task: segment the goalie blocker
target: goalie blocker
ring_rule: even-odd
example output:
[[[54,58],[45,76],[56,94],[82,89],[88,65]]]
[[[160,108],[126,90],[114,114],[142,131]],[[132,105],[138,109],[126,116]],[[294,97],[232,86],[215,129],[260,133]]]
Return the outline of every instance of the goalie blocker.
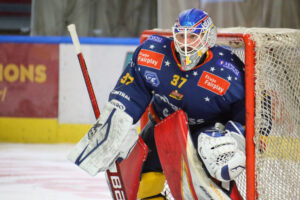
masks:
[[[137,190],[138,192],[140,174],[143,161],[146,159],[148,148],[143,141],[138,135],[135,128],[132,125],[132,118],[123,111],[114,105],[112,101],[105,104],[102,114],[95,124],[81,140],[71,151],[68,156],[68,159],[93,176],[102,171],[110,169],[107,173],[107,177],[112,195],[114,199],[123,200],[135,200],[137,196]],[[118,158],[125,159],[115,168],[109,168]]]
[[[126,113],[112,104],[111,102],[107,102],[104,107],[102,114],[94,125],[75,147],[71,151],[68,156],[69,160],[73,162],[94,177],[98,172],[107,170],[118,158],[127,158],[130,152],[138,139],[138,135],[135,129],[132,127],[133,119]]]

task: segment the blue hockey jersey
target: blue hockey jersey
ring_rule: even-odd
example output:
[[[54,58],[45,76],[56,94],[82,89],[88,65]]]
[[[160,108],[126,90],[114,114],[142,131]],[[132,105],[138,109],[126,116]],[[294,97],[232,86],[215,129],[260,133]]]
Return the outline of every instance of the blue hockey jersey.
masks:
[[[177,58],[173,39],[157,35],[152,35],[136,49],[130,62],[122,74],[112,92],[110,93],[109,100],[119,107],[123,109],[137,122],[150,102],[153,108],[160,119],[162,119],[179,109],[183,109],[187,116],[190,125],[201,125],[212,124],[215,122],[226,122],[230,119],[244,124],[245,116],[245,106],[244,102],[245,98],[244,83],[244,64],[238,57],[229,50],[220,46],[215,46],[208,51],[205,62],[189,71],[182,71],[180,67],[180,62]]]

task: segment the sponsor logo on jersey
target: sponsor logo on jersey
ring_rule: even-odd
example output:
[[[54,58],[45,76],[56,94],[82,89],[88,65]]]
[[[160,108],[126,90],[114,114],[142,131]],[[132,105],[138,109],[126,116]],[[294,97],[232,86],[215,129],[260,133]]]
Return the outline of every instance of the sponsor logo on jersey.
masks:
[[[137,61],[138,65],[140,65],[156,69],[160,70],[161,68],[164,57],[164,55],[163,54],[148,50],[144,49],[141,49],[138,55],[138,57]]]
[[[226,61],[222,59],[220,59],[217,61],[217,65],[218,65],[225,68],[230,70],[231,71],[237,76],[239,76],[240,72],[237,70],[236,66],[231,63]]]
[[[192,118],[188,118],[188,123],[191,125],[202,124],[206,121],[203,119],[198,119]]]
[[[145,71],[144,77],[145,76],[147,82],[156,87],[160,84],[159,78],[158,77],[156,73],[151,71]]]
[[[169,110],[166,108],[164,108],[162,112],[164,117],[168,117],[170,114]]]
[[[199,86],[208,90],[216,94],[220,95],[224,95],[227,91],[230,85],[230,82],[218,76],[213,74],[206,71],[204,71],[201,76],[198,82],[198,86]]]
[[[113,90],[111,93],[111,94],[118,95],[128,100],[129,101],[130,101],[130,97],[128,95],[121,91]]]
[[[163,42],[163,38],[155,35],[152,35],[148,37],[148,41],[149,40],[159,43],[162,43]]]
[[[181,100],[182,99],[184,95],[179,93],[178,92],[177,90],[173,90],[169,95],[171,97],[177,100]]]
[[[111,103],[116,107],[123,111],[125,111],[126,107],[123,105],[125,104],[123,104],[119,101],[115,99],[113,99],[109,102]]]
[[[179,110],[179,107],[178,107],[170,102],[168,98],[169,97],[167,97],[164,95],[162,96],[158,94],[155,94],[155,98],[157,98],[162,101],[168,105],[175,111]]]

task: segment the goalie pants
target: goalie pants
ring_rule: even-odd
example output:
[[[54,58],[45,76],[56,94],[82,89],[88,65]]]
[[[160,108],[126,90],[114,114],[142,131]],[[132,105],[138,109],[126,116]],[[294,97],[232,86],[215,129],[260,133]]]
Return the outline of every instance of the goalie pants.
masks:
[[[147,158],[142,167],[142,174],[148,173],[151,172],[163,172],[156,147],[154,135],[154,128],[156,123],[152,116],[150,114],[149,116],[149,120],[145,127],[144,128],[141,133],[141,137],[147,145],[149,149],[148,153]],[[240,194],[234,181],[231,181],[230,184],[229,191],[222,188],[221,182],[212,178],[216,184],[220,186],[224,191],[226,193],[234,200],[241,200],[243,199]],[[193,127],[191,131],[191,133],[195,146],[199,134],[201,133],[201,128],[197,130]],[[210,176],[208,172],[206,172],[207,176],[211,177]],[[140,176],[143,177],[143,175]]]

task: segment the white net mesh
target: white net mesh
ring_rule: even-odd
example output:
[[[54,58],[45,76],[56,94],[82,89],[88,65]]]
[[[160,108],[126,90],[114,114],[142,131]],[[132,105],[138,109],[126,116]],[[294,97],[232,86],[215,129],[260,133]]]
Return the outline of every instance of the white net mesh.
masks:
[[[256,62],[254,78],[255,76],[255,135],[254,139],[255,147],[255,169],[257,198],[266,200],[285,199],[300,199],[300,133],[299,129],[300,111],[300,31],[285,29],[246,29],[236,28],[234,29],[223,29],[222,32],[237,32],[250,34],[255,44],[255,51],[254,53]],[[244,199],[246,194],[245,175],[244,173],[237,181],[240,190]],[[232,45],[235,42],[230,42],[238,55],[245,55],[240,45],[237,49]],[[230,38],[229,41],[235,39]]]
[[[256,73],[255,90],[256,97],[255,134],[254,141],[256,145],[256,169],[257,191],[259,199],[300,199],[300,131],[299,127],[300,113],[300,32],[285,31],[284,30],[275,32],[261,32],[253,34],[252,38],[256,43],[256,64],[255,69]]]
[[[263,200],[293,200],[300,199],[300,132],[299,128],[300,122],[300,31],[288,29],[238,28],[226,28],[218,31],[224,33],[237,33],[250,34],[255,45],[255,49],[253,53],[255,56],[255,74],[253,74],[255,81],[255,108],[255,135],[254,139],[255,147],[255,173],[257,198]],[[218,38],[217,43],[221,45],[227,45],[244,61],[245,55],[243,39],[234,37]],[[236,181],[242,196],[246,199],[246,176],[244,172]],[[166,183],[166,193],[168,193],[169,199],[173,199]]]

